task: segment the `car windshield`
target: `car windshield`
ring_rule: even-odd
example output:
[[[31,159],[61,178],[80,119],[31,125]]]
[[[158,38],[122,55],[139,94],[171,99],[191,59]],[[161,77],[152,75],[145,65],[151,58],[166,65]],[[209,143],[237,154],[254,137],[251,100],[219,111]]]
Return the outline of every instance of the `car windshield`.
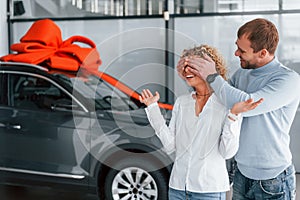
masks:
[[[60,73],[54,75],[69,85],[82,95],[85,98],[91,100],[95,102],[95,110],[117,110],[122,111],[139,109],[142,105],[138,102],[111,85],[100,78],[92,74],[82,73],[78,74],[75,76],[69,76]]]

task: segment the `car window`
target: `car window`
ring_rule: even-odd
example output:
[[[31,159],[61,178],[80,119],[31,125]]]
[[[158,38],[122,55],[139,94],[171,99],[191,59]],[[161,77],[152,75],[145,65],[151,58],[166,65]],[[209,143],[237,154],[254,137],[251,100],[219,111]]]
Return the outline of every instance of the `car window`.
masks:
[[[7,97],[7,76],[3,74],[0,74],[0,105],[7,105],[8,98]]]
[[[113,87],[104,81],[100,79],[99,80],[95,77],[91,76],[88,83],[90,88],[92,88],[95,102],[96,102],[96,110],[98,104],[100,110],[101,109],[108,109],[122,111],[134,110],[139,108],[129,97],[120,91],[116,88]],[[97,80],[96,82],[95,79]]]
[[[125,111],[139,109],[139,105],[122,92],[116,88],[110,85],[98,77],[93,75],[89,75],[83,74],[81,77],[79,73],[74,77],[68,77],[61,74],[55,74],[55,76],[77,90],[84,98],[95,101],[95,110],[110,110]]]
[[[80,106],[74,106],[74,103],[69,95],[53,84],[49,81],[43,78],[28,75],[16,74],[11,74],[10,78],[12,98],[12,106],[19,108],[34,110],[71,110],[76,108],[80,109]]]

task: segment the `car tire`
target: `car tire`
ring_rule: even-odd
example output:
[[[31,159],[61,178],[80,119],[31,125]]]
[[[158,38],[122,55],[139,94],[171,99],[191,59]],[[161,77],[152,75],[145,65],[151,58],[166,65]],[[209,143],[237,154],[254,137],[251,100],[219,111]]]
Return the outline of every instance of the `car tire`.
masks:
[[[155,168],[155,162],[152,162],[140,156],[134,156],[122,159],[115,163],[109,170],[105,179],[104,184],[104,194],[106,200],[129,199],[135,199],[168,200],[168,178],[169,176],[165,169],[161,169]],[[157,169],[154,171],[150,170]]]

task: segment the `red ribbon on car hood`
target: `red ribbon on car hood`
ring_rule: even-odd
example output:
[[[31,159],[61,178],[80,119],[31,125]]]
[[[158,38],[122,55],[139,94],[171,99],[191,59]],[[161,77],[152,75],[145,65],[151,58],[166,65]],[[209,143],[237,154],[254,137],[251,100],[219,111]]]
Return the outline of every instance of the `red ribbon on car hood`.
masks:
[[[93,71],[97,71],[102,62],[98,51],[97,51],[95,43],[91,40],[82,36],[73,36],[64,41],[62,40],[60,28],[50,19],[44,19],[34,22],[33,24],[24,36],[20,39],[20,43],[12,44],[10,48],[13,51],[18,52],[13,54],[9,54],[0,58],[1,61],[7,61],[22,62],[34,64],[46,65],[51,68],[70,71],[78,71],[79,68],[85,68]],[[91,47],[82,47],[73,43],[82,43]]]

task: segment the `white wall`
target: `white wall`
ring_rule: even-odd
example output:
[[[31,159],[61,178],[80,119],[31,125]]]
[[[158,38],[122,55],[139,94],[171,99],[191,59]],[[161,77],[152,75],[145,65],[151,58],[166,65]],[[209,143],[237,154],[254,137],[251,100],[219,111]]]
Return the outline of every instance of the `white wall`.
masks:
[[[1,0],[0,3],[0,56],[4,55],[8,53],[8,48],[7,44],[8,44],[7,25],[6,20],[6,15],[7,1],[5,0]]]

